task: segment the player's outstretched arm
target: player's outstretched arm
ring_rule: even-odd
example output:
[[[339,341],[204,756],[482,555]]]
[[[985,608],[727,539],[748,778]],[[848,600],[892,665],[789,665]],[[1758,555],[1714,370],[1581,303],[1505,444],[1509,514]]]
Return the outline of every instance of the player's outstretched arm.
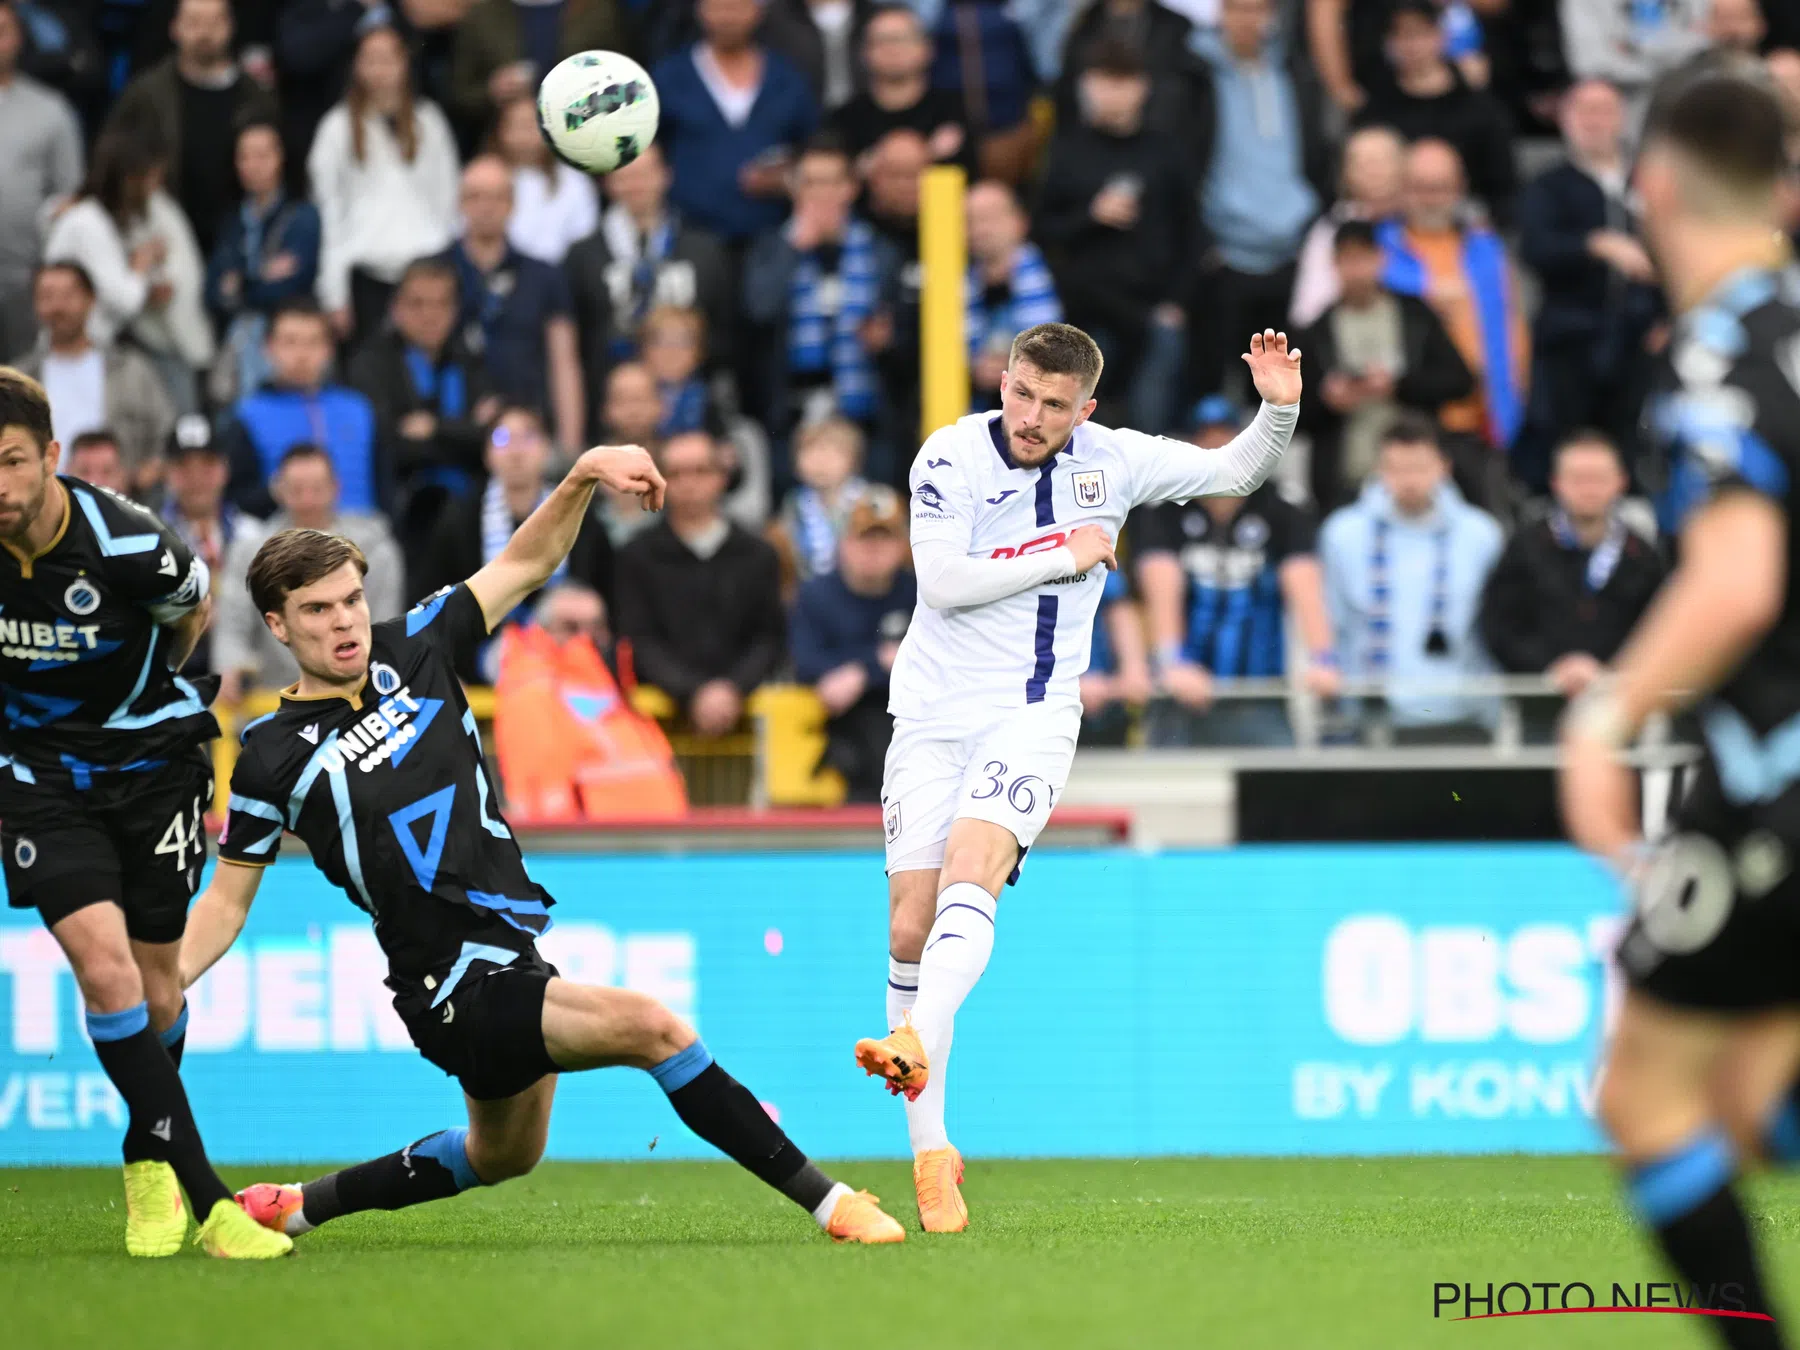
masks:
[[[263,876],[264,868],[221,860],[208,886],[190,910],[180,952],[180,978],[183,989],[190,987],[228,951],[241,932]]]
[[[1164,439],[1146,440],[1147,453],[1138,475],[1135,498],[1139,504],[1169,500],[1183,501],[1202,496],[1246,496],[1264,483],[1290,442],[1297,423],[1302,384],[1299,350],[1289,350],[1286,334],[1267,330],[1250,338],[1249,351],[1243,355],[1262,404],[1250,425],[1224,447],[1209,449]]]
[[[648,452],[638,446],[602,446],[586,451],[547,499],[520,526],[497,558],[467,580],[491,627],[544,584],[566,558],[575,543],[595,490],[601,485],[639,497],[645,510],[660,510],[666,484]]]
[[[1637,841],[1635,777],[1616,757],[1652,714],[1677,711],[1722,684],[1780,616],[1787,582],[1787,518],[1778,503],[1746,490],[1731,491],[1698,510],[1681,533],[1681,560],[1615,663],[1615,673],[1596,682],[1571,708],[1564,727],[1562,793],[1565,818],[1572,840],[1592,852],[1615,859]]]

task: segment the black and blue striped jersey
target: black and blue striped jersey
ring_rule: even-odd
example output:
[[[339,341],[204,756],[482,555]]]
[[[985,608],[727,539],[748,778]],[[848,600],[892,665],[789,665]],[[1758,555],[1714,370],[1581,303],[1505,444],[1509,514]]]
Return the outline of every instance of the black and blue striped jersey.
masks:
[[[284,830],[299,836],[324,874],[374,920],[376,935],[390,963],[390,987],[444,991],[476,960],[505,964],[549,927],[550,896],[528,876],[518,844],[499,810],[474,719],[454,670],[455,651],[486,636],[488,623],[474,594],[463,584],[435,593],[401,618],[373,625],[369,670],[356,697],[303,698],[284,692],[278,710],[247,726],[232,779],[227,822],[218,847],[222,861],[262,866],[275,860]]]
[[[1715,788],[1733,809],[1752,812],[1782,801],[1785,835],[1800,831],[1800,820],[1787,814],[1800,798],[1800,636],[1800,530],[1794,527],[1796,488],[1800,475],[1800,268],[1780,270],[1744,269],[1726,280],[1706,302],[1681,317],[1672,338],[1666,369],[1645,413],[1653,449],[1652,477],[1660,480],[1659,511],[1665,527],[1675,531],[1695,509],[1726,491],[1752,491],[1772,501],[1789,518],[1787,586],[1781,614],[1772,628],[1699,710],[1716,777],[1706,779],[1690,800],[1688,817],[1720,805]]]
[[[169,757],[217,737],[218,728],[200,688],[170,669],[171,625],[203,603],[210,583],[207,567],[167,525],[138,504],[74,478],[61,477],[67,504],[61,528],[46,549],[31,558],[0,548],[0,744],[1,770],[25,782],[46,777],[85,789],[96,773],[157,767]]]

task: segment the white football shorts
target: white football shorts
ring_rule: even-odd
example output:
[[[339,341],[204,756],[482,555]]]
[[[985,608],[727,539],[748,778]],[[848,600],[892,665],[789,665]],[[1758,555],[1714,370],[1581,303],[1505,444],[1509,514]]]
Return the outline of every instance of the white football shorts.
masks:
[[[1080,705],[1038,705],[996,712],[980,727],[918,719],[897,719],[885,762],[882,796],[888,873],[941,868],[951,824],[958,818],[981,818],[1013,832],[1023,850],[1032,846],[1064,788],[1076,746],[1081,718]]]

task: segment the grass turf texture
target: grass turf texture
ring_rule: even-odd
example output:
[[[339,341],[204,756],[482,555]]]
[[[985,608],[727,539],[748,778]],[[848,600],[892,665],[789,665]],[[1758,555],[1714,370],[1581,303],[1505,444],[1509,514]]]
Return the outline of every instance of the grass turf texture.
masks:
[[[1699,1347],[1711,1344],[1702,1318],[1664,1315],[1589,1315],[1458,1323],[1432,1319],[1433,1282],[1587,1281],[1607,1303],[1611,1287],[1667,1278],[1623,1210],[1610,1166],[1599,1159],[973,1161],[966,1186],[976,1226],[959,1237],[920,1234],[905,1164],[843,1164],[834,1172],[881,1195],[909,1229],[903,1247],[835,1248],[796,1210],[727,1164],[546,1165],[528,1178],[403,1213],[356,1215],[297,1241],[297,1256],[275,1264],[211,1262],[191,1249],[173,1260],[131,1260],[123,1254],[121,1185],[117,1170],[0,1170],[0,1343],[8,1347],[183,1347],[244,1344],[446,1350],[462,1347],[848,1347],[904,1340],[938,1350],[1203,1345],[1293,1347]],[[1800,1319],[1800,1180],[1761,1179],[1748,1194],[1787,1308]],[[313,1168],[226,1172],[231,1184],[315,1174]]]

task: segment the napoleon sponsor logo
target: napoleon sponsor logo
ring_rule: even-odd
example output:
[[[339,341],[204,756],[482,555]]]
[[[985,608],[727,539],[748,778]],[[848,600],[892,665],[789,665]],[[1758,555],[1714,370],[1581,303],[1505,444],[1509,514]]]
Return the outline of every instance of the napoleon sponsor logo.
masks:
[[[100,625],[73,625],[61,620],[49,623],[0,618],[0,657],[32,661],[74,662],[100,648]]]

